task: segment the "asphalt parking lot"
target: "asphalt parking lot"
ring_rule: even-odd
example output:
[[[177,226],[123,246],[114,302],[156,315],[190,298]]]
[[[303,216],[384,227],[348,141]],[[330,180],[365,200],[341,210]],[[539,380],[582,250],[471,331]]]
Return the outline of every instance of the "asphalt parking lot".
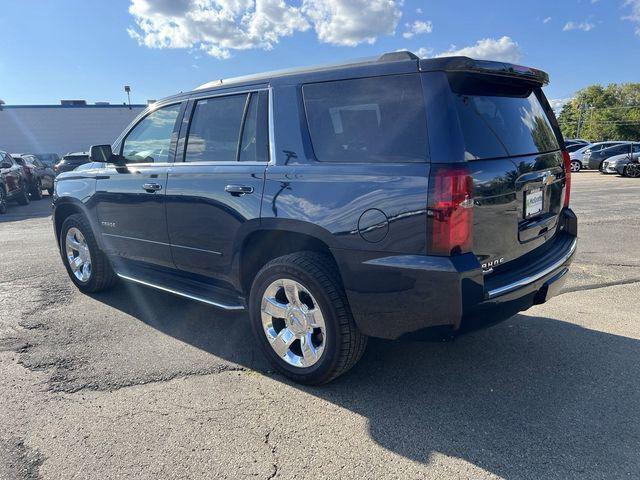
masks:
[[[329,386],[300,387],[273,373],[253,343],[246,318],[141,287],[121,283],[115,290],[89,297],[78,292],[67,277],[53,242],[48,196],[24,208],[13,205],[0,222],[0,479],[125,478],[531,478],[637,478],[640,471],[640,254],[640,181],[583,172],[574,175],[573,206],[579,216],[579,251],[563,295],[492,328],[446,343],[372,341],[359,365]]]

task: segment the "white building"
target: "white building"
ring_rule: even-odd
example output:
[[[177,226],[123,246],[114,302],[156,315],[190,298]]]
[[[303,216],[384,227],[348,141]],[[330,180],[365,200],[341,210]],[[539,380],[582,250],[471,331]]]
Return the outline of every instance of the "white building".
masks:
[[[88,105],[83,101],[62,101],[60,105],[0,105],[0,150],[17,153],[56,153],[61,156],[70,152],[87,151],[91,145],[102,144],[111,144],[139,113],[144,109],[147,105],[114,105],[103,103]]]

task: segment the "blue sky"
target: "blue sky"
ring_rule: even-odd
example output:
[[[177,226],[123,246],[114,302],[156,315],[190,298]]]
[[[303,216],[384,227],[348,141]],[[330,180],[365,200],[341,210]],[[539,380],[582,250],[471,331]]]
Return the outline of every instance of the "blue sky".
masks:
[[[640,0],[539,0],[535,1],[499,0],[421,0],[258,0],[257,8],[255,0],[39,0],[0,0],[0,98],[8,104],[56,104],[63,98],[124,102],[123,84],[132,86],[132,101],[140,103],[186,90],[214,79],[282,68],[339,61],[405,48],[429,56],[458,51],[475,56],[512,60],[549,71],[552,83],[547,89],[549,99],[569,99],[576,90],[593,83],[640,81]]]

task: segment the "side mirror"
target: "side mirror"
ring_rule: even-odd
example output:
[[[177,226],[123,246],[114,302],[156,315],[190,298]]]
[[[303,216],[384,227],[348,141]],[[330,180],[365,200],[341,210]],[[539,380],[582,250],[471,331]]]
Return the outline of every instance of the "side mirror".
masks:
[[[89,158],[91,162],[102,162],[107,163],[112,162],[113,153],[112,152],[111,145],[92,145],[90,148],[90,153]]]

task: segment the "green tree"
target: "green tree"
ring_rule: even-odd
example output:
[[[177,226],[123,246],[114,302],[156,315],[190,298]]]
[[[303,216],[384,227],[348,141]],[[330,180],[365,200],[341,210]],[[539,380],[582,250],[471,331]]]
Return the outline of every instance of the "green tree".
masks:
[[[593,141],[608,140],[640,140],[640,83],[629,83],[627,84],[611,84],[605,87],[598,85],[593,85],[580,90],[573,99],[564,106],[558,118],[564,136],[568,138],[577,137],[586,138]]]

